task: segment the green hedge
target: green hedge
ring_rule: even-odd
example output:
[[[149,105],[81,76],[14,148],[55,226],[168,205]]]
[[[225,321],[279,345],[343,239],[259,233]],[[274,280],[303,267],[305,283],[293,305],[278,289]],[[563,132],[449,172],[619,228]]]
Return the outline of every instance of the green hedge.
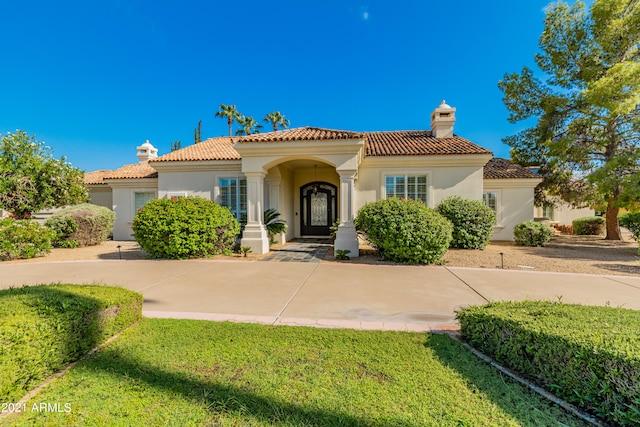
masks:
[[[484,249],[489,243],[496,222],[496,218],[495,214],[491,208],[481,201],[477,200],[467,200],[457,196],[452,196],[444,200],[438,205],[436,211],[453,223],[452,239],[450,245],[451,248],[465,249]]]
[[[619,216],[619,224],[627,229],[631,232],[633,237],[638,241],[640,246],[640,212],[636,213],[627,213]],[[640,248],[639,246],[638,254],[640,255]]]
[[[56,371],[85,354],[94,347],[127,327],[141,318],[142,296],[126,289],[101,286],[51,285],[47,286],[30,286],[0,290],[0,373],[0,402],[16,402],[33,387]]]
[[[550,302],[527,301],[523,302],[504,302],[466,308],[458,312],[462,336],[469,344],[492,357],[502,364],[531,378],[560,397],[581,407],[607,421],[618,425],[640,425],[640,311],[618,308],[584,306]]]
[[[545,246],[546,243],[550,241],[553,234],[553,228],[539,222],[531,221],[527,221],[519,224],[514,227],[514,240],[516,244],[524,246],[541,247]]]
[[[584,217],[573,220],[572,222],[574,234],[579,235],[600,235],[604,233],[605,226],[606,220],[602,217],[593,216],[595,217]]]
[[[54,241],[54,246],[71,248],[98,245],[107,239],[112,230],[115,219],[115,213],[106,207],[86,203],[68,207],[60,211],[53,214],[44,224],[53,229],[56,233],[56,238]]]
[[[50,252],[52,248],[52,241],[55,237],[55,233],[49,229],[32,220],[16,220],[12,218],[0,219],[0,260],[7,260],[33,258]]]
[[[162,258],[183,259],[197,257],[205,257],[217,254],[232,252],[236,237],[240,232],[240,225],[230,210],[210,200],[196,197],[181,197],[174,199],[157,199],[146,204],[135,216],[133,222],[133,235],[135,239],[149,256],[155,258]]]
[[[354,222],[358,231],[362,232],[381,257],[396,262],[410,264],[422,263],[427,264],[438,262],[448,249],[451,240],[452,226],[448,220],[420,202],[409,199],[390,198],[381,200],[366,205],[360,209]]]

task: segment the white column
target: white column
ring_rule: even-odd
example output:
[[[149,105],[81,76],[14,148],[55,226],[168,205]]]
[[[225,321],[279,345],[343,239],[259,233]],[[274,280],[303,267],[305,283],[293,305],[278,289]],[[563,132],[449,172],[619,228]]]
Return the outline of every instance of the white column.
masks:
[[[264,254],[269,252],[269,240],[263,223],[264,187],[264,181],[265,173],[261,172],[245,172],[247,183],[247,223],[245,227],[241,241],[241,246],[247,246],[251,248],[252,253],[259,254]]]
[[[268,206],[269,208],[274,209],[281,213],[279,201],[281,180],[280,178],[273,178],[265,180],[267,188],[267,193],[269,197]],[[279,234],[272,236],[274,241],[278,244],[284,244],[286,241],[286,233],[279,233]]]
[[[334,246],[334,250],[349,250],[348,257],[359,257],[359,249],[357,233],[353,222],[355,215],[355,178],[357,171],[353,170],[337,170],[340,177],[340,224],[337,231]]]

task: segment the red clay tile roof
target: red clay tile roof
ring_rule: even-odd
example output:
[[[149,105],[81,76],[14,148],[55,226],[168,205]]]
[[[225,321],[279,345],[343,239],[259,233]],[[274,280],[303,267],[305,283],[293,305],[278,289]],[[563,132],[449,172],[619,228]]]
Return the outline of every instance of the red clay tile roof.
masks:
[[[432,155],[455,155],[478,154],[492,154],[490,151],[465,139],[455,135],[450,138],[435,138],[430,130],[416,130],[410,131],[366,132],[364,134],[366,138],[366,156],[409,156]]]
[[[222,160],[240,160],[241,158],[237,151],[233,148],[233,144],[240,138],[236,137],[218,137],[207,139],[199,143],[172,152],[151,160],[152,163],[157,162],[184,161]]]
[[[262,142],[281,142],[300,141],[325,140],[361,139],[364,135],[361,133],[348,131],[311,127],[300,127],[272,132],[249,135],[238,138],[239,143],[249,142],[253,143]]]
[[[105,180],[120,179],[132,179],[153,178],[157,178],[158,174],[156,170],[152,168],[147,162],[143,163],[133,164],[126,165],[122,167],[111,172],[108,176],[104,178]]]
[[[512,162],[506,159],[498,158],[492,158],[484,167],[484,179],[536,179],[534,178],[542,179],[541,176],[532,172],[528,169]]]
[[[107,185],[104,181],[105,178],[109,177],[112,171],[108,170],[99,170],[85,173],[83,181],[87,185],[97,185],[102,184]]]

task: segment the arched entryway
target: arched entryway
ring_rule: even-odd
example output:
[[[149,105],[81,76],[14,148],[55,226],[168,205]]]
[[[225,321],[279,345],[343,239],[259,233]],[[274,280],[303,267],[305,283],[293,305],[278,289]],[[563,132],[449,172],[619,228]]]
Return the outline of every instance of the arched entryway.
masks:
[[[326,236],[330,235],[330,227],[336,221],[337,211],[337,187],[329,183],[317,181],[304,185],[300,190],[300,206],[302,213],[300,220],[301,224],[301,232],[302,236]]]

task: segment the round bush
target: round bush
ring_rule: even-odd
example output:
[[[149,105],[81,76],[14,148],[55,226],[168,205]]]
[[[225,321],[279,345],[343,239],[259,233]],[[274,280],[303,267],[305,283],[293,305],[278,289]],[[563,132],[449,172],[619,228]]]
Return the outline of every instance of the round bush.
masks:
[[[55,233],[51,229],[42,226],[37,222],[30,220],[16,220],[12,218],[0,219],[0,260],[26,259],[46,254],[52,249],[52,241],[55,237]]]
[[[514,227],[514,237],[515,243],[519,245],[541,247],[551,240],[553,233],[553,228],[539,222],[528,221],[519,224]]]
[[[572,221],[573,228],[574,234],[579,235],[600,235],[604,233],[605,226],[606,220],[602,217],[593,216],[595,217],[585,217],[576,219]]]
[[[53,214],[44,224],[54,230],[56,234],[53,244],[57,247],[64,247],[68,248],[90,246],[98,245],[107,239],[112,230],[115,219],[115,213],[108,208],[87,203],[68,207]]]
[[[628,229],[636,240],[640,240],[640,212],[636,213],[627,213],[619,216],[619,224],[624,227]]]
[[[438,262],[448,249],[451,240],[452,226],[448,220],[420,202],[395,198],[390,198],[365,205],[359,212],[355,220],[355,225],[358,230],[366,235],[367,239],[383,258],[396,262],[410,264],[422,263],[427,264]]]
[[[157,199],[146,204],[142,209],[138,211],[133,221],[133,235],[135,239],[149,256],[155,258],[162,258],[183,259],[195,257],[206,257],[217,254],[231,252],[236,238],[240,231],[240,225],[232,213],[226,208],[219,205],[212,201],[195,197],[182,197],[175,199]]]
[[[640,245],[640,212],[636,213],[630,213],[624,214],[619,217],[619,222],[620,226],[627,228],[631,232],[633,237],[638,241]],[[640,247],[639,245],[638,253],[640,256]]]
[[[488,244],[493,233],[493,229],[496,223],[496,218],[495,214],[491,208],[481,201],[475,200],[467,200],[457,196],[452,196],[442,201],[438,206],[436,210],[451,222],[453,226],[452,239],[450,245],[451,248],[465,249],[484,249]]]

